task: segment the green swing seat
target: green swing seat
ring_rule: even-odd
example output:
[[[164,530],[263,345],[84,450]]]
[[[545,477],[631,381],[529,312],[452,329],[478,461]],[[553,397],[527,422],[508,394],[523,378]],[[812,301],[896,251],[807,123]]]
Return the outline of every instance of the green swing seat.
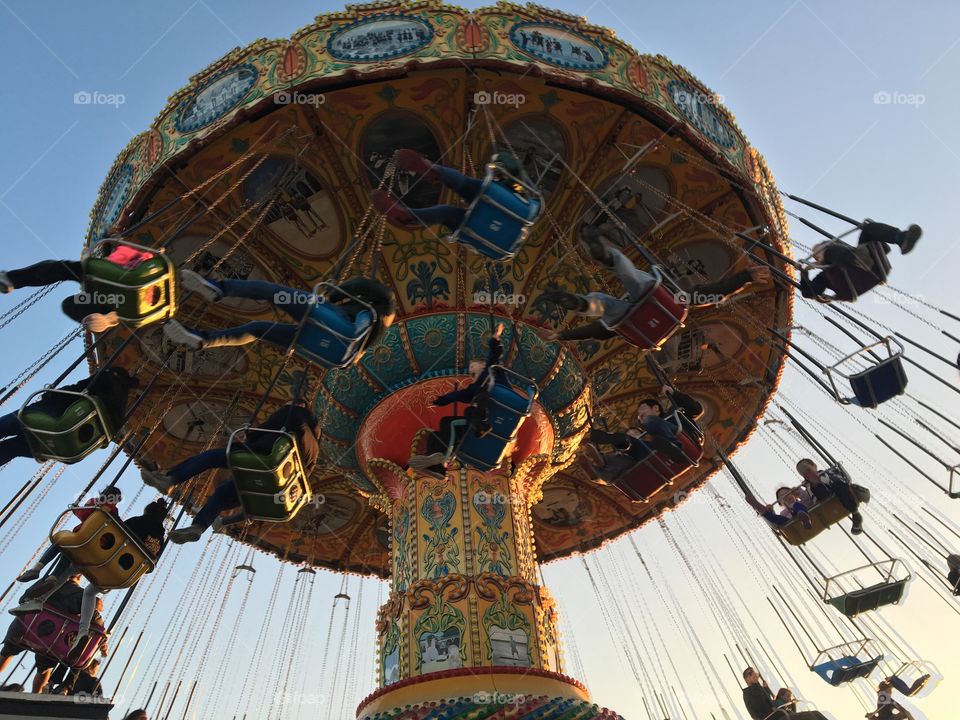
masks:
[[[294,438],[288,432],[258,429],[259,433],[275,434],[276,438],[269,454],[263,454],[252,451],[236,438],[244,430],[238,430],[231,435],[227,450],[229,466],[246,519],[273,522],[286,522],[293,519],[303,506],[311,500],[312,494]]]
[[[18,416],[23,432],[34,458],[40,461],[53,460],[68,464],[78,462],[97,450],[108,445],[112,438],[113,431],[100,401],[94,396],[81,392],[66,390],[48,389],[39,391],[30,396]],[[40,395],[69,397],[74,399],[61,414],[44,409],[43,404],[31,405],[32,401]]]
[[[83,259],[84,291],[95,298],[100,297],[109,299],[107,304],[114,308],[122,322],[133,329],[171,318],[176,314],[177,306],[176,268],[172,261],[161,251],[125,242],[120,244],[113,240],[103,240],[85,253]],[[119,244],[129,250],[153,254],[130,269],[110,260],[110,248]]]
[[[901,560],[891,558],[859,567],[834,576],[827,579],[822,600],[848,617],[854,617],[864,612],[875,610],[883,606],[897,604],[903,599],[908,584],[912,577],[910,571]]]

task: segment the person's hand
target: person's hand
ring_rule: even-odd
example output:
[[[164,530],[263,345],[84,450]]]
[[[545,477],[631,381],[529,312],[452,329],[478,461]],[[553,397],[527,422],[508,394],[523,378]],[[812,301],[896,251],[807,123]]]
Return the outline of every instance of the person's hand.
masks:
[[[559,338],[559,331],[549,328],[542,328],[538,330],[538,334],[545,340],[551,342],[557,341]]]
[[[440,407],[445,405],[446,403],[442,396],[438,396],[433,399],[431,404],[436,407]]]
[[[772,274],[770,268],[764,265],[752,265],[747,268],[752,283],[763,284],[768,282],[771,280]]]
[[[670,396],[675,390],[669,385],[664,384],[661,389],[661,394],[664,396]]]
[[[502,336],[504,329],[504,325],[502,322],[497,325],[492,337],[499,340]]]

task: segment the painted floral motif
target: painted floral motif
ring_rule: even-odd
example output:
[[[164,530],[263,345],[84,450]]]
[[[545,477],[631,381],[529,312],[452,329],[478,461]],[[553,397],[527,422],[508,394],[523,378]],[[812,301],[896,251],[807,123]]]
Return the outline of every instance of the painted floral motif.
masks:
[[[484,525],[476,528],[477,538],[477,563],[479,572],[491,572],[506,576],[510,575],[513,569],[510,547],[507,541],[511,535],[501,528],[506,515],[506,504],[507,498],[493,487],[484,487],[473,495],[473,506],[481,517]]]
[[[445,300],[449,299],[450,293],[449,283],[446,278],[436,275],[437,267],[437,261],[421,261],[410,265],[410,269],[414,278],[407,283],[406,290],[409,302],[414,305],[421,301],[429,307],[433,306],[435,297]]]
[[[409,586],[411,571],[410,565],[408,535],[410,520],[408,511],[404,508],[396,518],[393,529],[393,535],[394,557],[396,558],[393,579],[393,590],[397,593],[404,593]]]
[[[441,492],[439,488],[425,497],[421,509],[421,515],[430,524],[430,532],[423,533],[423,539],[426,544],[424,550],[424,572],[427,577],[437,578],[460,571],[460,549],[456,542],[458,528],[449,526],[449,522],[455,512],[457,503],[453,493],[449,491]]]

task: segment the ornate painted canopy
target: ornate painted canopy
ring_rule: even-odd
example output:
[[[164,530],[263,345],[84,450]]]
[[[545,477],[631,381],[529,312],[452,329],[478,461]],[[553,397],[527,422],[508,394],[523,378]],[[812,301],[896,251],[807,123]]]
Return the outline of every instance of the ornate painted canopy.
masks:
[[[790,294],[771,285],[757,287],[722,305],[692,311],[686,325],[657,356],[678,386],[703,402],[709,436],[706,460],[646,504],[633,504],[615,490],[592,483],[574,459],[589,413],[605,417],[611,427],[625,427],[640,400],[660,391],[640,352],[619,339],[561,344],[543,341],[535,329],[568,326],[579,321],[539,297],[546,289],[621,291],[618,284],[591,261],[576,241],[584,225],[623,224],[685,285],[719,279],[747,264],[733,230],[761,232],[763,241],[785,252],[785,225],[770,174],[718,98],[681,67],[660,56],[639,55],[610,31],[558,12],[506,3],[473,11],[433,2],[355,6],[321,17],[286,40],[259,40],[229,53],[176,92],[149,130],[134,138],[110,171],[92,213],[88,242],[127,231],[141,244],[163,247],[182,266],[224,278],[263,279],[306,290],[332,275],[339,260],[393,288],[400,303],[398,321],[356,367],[326,372],[263,344],[190,353],[167,346],[158,327],[145,328],[122,351],[118,362],[156,380],[135,418],[144,456],[162,466],[225,441],[225,432],[245,424],[282,365],[265,410],[276,408],[301,386],[309,387],[324,429],[321,466],[311,481],[322,497],[287,525],[252,526],[242,538],[292,561],[365,574],[389,575],[389,529],[376,500],[384,488],[364,460],[372,450],[358,438],[377,438],[376,455],[404,461],[414,433],[437,418],[405,414],[400,396],[462,381],[469,358],[483,355],[493,313],[506,324],[507,363],[537,383],[541,394],[533,422],[550,425],[551,476],[532,511],[539,558],[552,559],[593,548],[672,509],[714,472],[714,443],[731,452],[746,440],[778,383],[783,358],[765,340],[765,328],[790,326]],[[547,211],[512,262],[493,264],[427,230],[387,226],[354,242],[394,149],[407,146],[449,166],[479,174],[492,153],[508,144],[544,189]],[[190,298],[180,317],[189,325],[224,327],[279,317],[266,303],[231,299],[209,306]],[[401,171],[395,187],[413,207],[460,200],[453,194]],[[628,257],[646,266],[636,247],[623,240]],[[265,203],[282,177],[285,189],[278,201]],[[211,486],[197,485],[193,503]]]

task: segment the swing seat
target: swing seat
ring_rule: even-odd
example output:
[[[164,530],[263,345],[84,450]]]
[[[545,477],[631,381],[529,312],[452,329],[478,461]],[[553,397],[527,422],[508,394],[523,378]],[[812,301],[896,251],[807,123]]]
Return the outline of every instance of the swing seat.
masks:
[[[50,389],[37,392],[30,396],[18,415],[23,432],[34,458],[39,461],[53,460],[67,464],[78,462],[97,450],[108,445],[112,438],[112,431],[101,403],[95,396],[76,391]],[[60,397],[67,401],[73,400],[62,413],[45,409],[43,401],[35,405],[30,404],[39,396]]]
[[[294,518],[301,508],[309,502],[312,496],[308,479],[305,474],[294,437],[287,432],[260,429],[256,432],[277,435],[269,454],[256,453],[248,449],[237,438],[244,430],[235,431],[231,436],[227,448],[228,463],[246,519],[270,522],[286,522]]]
[[[832,302],[855,302],[865,293],[887,283],[892,266],[880,243],[868,242],[855,247],[836,239],[831,245],[842,245],[858,256],[861,263],[868,262],[870,267],[848,267],[821,265],[812,255],[800,261],[801,268],[807,270],[822,270],[828,273],[832,280],[839,277],[843,282],[842,289],[835,290],[836,295],[822,294],[815,297],[818,302],[828,304]]]
[[[673,480],[699,464],[703,454],[702,445],[686,432],[680,432],[678,436],[687,461],[681,462],[673,459],[659,451],[652,453],[629,469],[613,484],[634,503],[647,503],[655,495],[667,487],[673,484]]]
[[[482,471],[496,470],[502,464],[524,421],[531,414],[538,392],[535,383],[501,366],[494,366],[518,380],[518,385],[525,388],[525,393],[500,384],[494,384],[489,393],[487,420],[491,427],[491,431],[482,437],[478,437],[473,429],[468,429],[454,452],[456,459],[464,465]],[[466,420],[454,422],[466,424]]]
[[[663,281],[663,276],[659,268],[654,266],[651,271],[656,279],[654,286],[644,296],[634,303],[623,317],[615,323],[605,326],[616,332],[632,345],[643,350],[657,350],[683,326],[688,313],[687,304],[680,299],[680,294],[667,287]]]
[[[878,405],[904,393],[908,383],[902,360],[904,348],[900,342],[893,338],[887,337],[880,341],[856,351],[823,371],[827,374],[836,399],[843,404],[855,404],[865,408],[876,409]],[[866,359],[869,355],[871,364],[868,368],[854,372],[845,372],[840,369],[856,358]],[[842,397],[834,379],[834,375],[847,379],[854,394],[853,397]],[[874,359],[873,349],[883,347],[887,350],[887,356],[878,361]],[[896,350],[891,344],[897,345]]]
[[[366,348],[377,320],[377,312],[373,305],[331,283],[323,282],[314,287],[314,304],[304,321],[295,350],[296,354],[306,360],[325,368],[344,368],[356,362]],[[344,295],[363,307],[353,322],[332,304],[325,301],[331,291]]]
[[[78,655],[71,658],[71,649],[80,629],[79,618],[56,609],[49,604],[45,604],[41,611],[18,618],[16,627],[19,632],[13,643],[40,655],[58,660],[59,662],[72,668],[85,668],[93,659],[105,635],[104,629],[91,625],[88,641]]]
[[[825,530],[839,522],[849,515],[849,512],[835,495],[831,495],[829,498],[813,506],[808,511],[812,526],[809,530],[803,527],[799,519],[794,518],[788,523],[780,527],[779,531],[785,541],[791,545],[798,546],[808,542]]]
[[[64,530],[55,530],[61,518],[72,514],[72,508],[61,514],[51,531],[50,540],[89,581],[103,590],[127,588],[133,585],[145,574],[154,570],[156,560],[135,535],[129,532],[121,521],[103,510],[98,508],[93,510],[76,531]]]
[[[878,666],[883,657],[878,657],[862,660],[855,656],[844,656],[835,660],[831,660],[816,666],[812,669],[827,682],[835,687],[862,678],[868,678]]]
[[[461,225],[446,239],[451,242],[459,242],[466,245],[478,253],[496,261],[505,261],[511,259],[519,249],[542,210],[542,198],[538,189],[509,174],[502,166],[490,162],[486,167],[485,176],[479,194],[469,205]],[[498,176],[507,178],[509,182],[522,188],[522,193],[516,192],[505,184],[494,179]]]
[[[863,612],[874,610],[886,605],[898,604],[903,598],[907,585],[912,576],[904,563],[897,559],[889,559],[867,565],[827,578],[823,596],[824,603],[831,605],[848,617],[854,617]],[[879,576],[880,581],[867,584]]]
[[[106,304],[114,309],[123,323],[133,328],[137,328],[172,318],[177,312],[176,266],[163,252],[126,242],[119,243],[110,239],[101,241],[83,255],[84,291],[93,297],[96,304]]]

